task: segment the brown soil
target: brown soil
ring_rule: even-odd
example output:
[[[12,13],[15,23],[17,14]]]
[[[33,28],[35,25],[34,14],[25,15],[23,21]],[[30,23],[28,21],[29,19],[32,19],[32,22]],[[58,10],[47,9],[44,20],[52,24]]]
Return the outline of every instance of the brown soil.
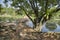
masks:
[[[17,29],[12,29],[8,26],[2,26],[0,29],[0,40],[60,40],[60,33],[50,32],[44,33],[46,32],[37,32],[31,28],[29,27],[23,27],[25,26],[21,24],[17,24],[19,25],[15,28]],[[14,25],[14,27],[15,27],[15,26]],[[2,28],[3,27],[5,28]],[[13,27],[12,26],[12,28],[13,28]]]

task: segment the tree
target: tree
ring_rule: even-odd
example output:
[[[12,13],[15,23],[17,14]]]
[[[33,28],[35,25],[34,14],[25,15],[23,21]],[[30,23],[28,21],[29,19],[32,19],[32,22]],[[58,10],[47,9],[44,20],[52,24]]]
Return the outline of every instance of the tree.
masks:
[[[54,13],[55,12],[59,11],[60,9],[58,6],[57,1],[58,0],[11,0],[12,2],[12,6],[16,7],[14,8],[20,8],[17,10],[23,10],[23,11],[33,23],[34,25],[34,29],[37,29],[37,31],[41,31],[41,26],[42,26],[44,22],[48,21],[52,16]],[[33,16],[33,17],[32,18],[32,16]]]
[[[1,3],[0,5],[0,15],[2,12],[2,8],[3,10]]]

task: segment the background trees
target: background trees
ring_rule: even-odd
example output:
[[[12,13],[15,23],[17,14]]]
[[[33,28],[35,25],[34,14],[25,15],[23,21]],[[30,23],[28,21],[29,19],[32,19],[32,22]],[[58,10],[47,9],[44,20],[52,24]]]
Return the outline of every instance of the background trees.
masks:
[[[1,3],[0,5],[0,15],[2,12],[2,8],[3,10]]]

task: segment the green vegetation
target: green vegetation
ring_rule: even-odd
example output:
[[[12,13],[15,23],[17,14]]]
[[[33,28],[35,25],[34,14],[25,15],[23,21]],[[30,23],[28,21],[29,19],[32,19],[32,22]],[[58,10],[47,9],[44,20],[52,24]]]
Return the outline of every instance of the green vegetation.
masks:
[[[15,16],[19,17],[21,17],[16,15],[25,15],[32,21],[34,25],[34,29],[37,29],[37,31],[41,31],[42,26],[41,28],[42,25],[44,25],[42,24],[49,20],[54,18],[55,21],[54,14],[55,16],[60,9],[59,4],[60,6],[60,4],[57,3],[57,0],[51,0],[53,1],[49,0],[4,0],[4,4],[6,5],[6,9],[5,7],[2,11],[5,11],[1,13],[1,15],[5,14],[14,16],[14,18],[17,18]],[[7,3],[8,5],[8,1],[11,1],[9,2],[13,1],[12,2],[11,7],[14,7],[14,9],[10,8],[9,9]],[[1,7],[0,6],[0,8],[1,8]],[[13,10],[14,10],[14,11],[13,12]],[[12,18],[13,18],[13,17],[12,16]]]
[[[0,15],[0,21],[8,21],[6,20],[11,21],[18,19],[18,18],[22,18],[24,15],[17,14],[13,8],[6,8],[6,7],[2,9]],[[7,13],[6,11],[7,9]]]
[[[57,27],[56,23],[57,24],[59,24],[60,26],[60,1],[59,3],[60,0],[3,0],[2,5],[0,2],[0,40],[60,40],[60,31],[59,33],[51,32],[50,34],[50,31],[55,31],[55,30]],[[29,19],[25,19],[24,16],[26,16],[30,19],[29,22],[31,20],[33,22],[34,26],[33,28],[29,26],[25,25],[28,23],[25,21]],[[45,25],[47,29],[49,29],[48,33],[42,32],[41,33],[42,26],[45,26],[42,24],[46,23],[46,25]],[[45,31],[45,30],[46,29],[42,30]],[[20,22],[23,21],[25,22]],[[10,3],[11,1],[11,5]]]
[[[59,6],[57,6],[57,0],[53,0],[51,1],[51,0],[46,0],[46,1],[45,0],[29,0],[27,1],[27,0],[12,0],[13,1],[12,6],[14,6],[15,8],[19,8],[19,11],[23,10],[25,14],[29,17],[30,20],[33,22],[34,26],[35,29],[38,29],[39,31],[41,31],[41,27],[45,21],[46,22],[46,21],[50,20],[53,14],[54,15],[56,12],[60,10]],[[34,16],[34,19],[33,19],[32,14]],[[58,5],[60,5],[58,4]],[[42,7],[40,8],[40,7]],[[52,5],[52,6],[51,5]],[[50,6],[51,6],[51,7]],[[38,28],[39,27],[39,28]]]

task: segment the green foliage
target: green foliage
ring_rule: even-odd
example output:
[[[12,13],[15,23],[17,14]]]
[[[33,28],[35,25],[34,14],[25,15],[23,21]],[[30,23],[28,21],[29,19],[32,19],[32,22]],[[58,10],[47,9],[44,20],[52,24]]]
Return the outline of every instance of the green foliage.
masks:
[[[26,14],[28,17],[33,23],[35,27],[41,24],[39,23],[43,23],[42,24],[47,21],[50,20],[50,19],[55,12],[57,12],[57,9],[59,12],[58,8],[59,10],[58,5],[56,8],[57,2],[57,0],[11,0],[12,2],[11,6],[12,5],[15,9],[16,10],[18,11],[15,11],[19,14],[24,14],[22,15]]]
[[[7,14],[12,15],[16,15],[15,10],[12,8],[6,8],[6,7],[1,10],[1,15]],[[7,12],[6,13],[6,11],[7,11]]]
[[[2,9],[2,4],[0,4],[0,14],[1,14],[3,7]]]
[[[9,21],[10,22],[14,21],[19,18],[21,18],[25,15],[21,15],[17,14],[13,8],[7,8],[6,7],[1,10],[0,18],[0,22],[3,21],[4,22]],[[6,8],[7,9],[7,13],[6,10]]]
[[[19,15],[14,16],[10,15],[12,16],[4,15],[6,16],[1,16],[0,14],[0,22],[3,21],[4,22],[8,22],[6,21],[12,22],[18,19],[24,17]]]

